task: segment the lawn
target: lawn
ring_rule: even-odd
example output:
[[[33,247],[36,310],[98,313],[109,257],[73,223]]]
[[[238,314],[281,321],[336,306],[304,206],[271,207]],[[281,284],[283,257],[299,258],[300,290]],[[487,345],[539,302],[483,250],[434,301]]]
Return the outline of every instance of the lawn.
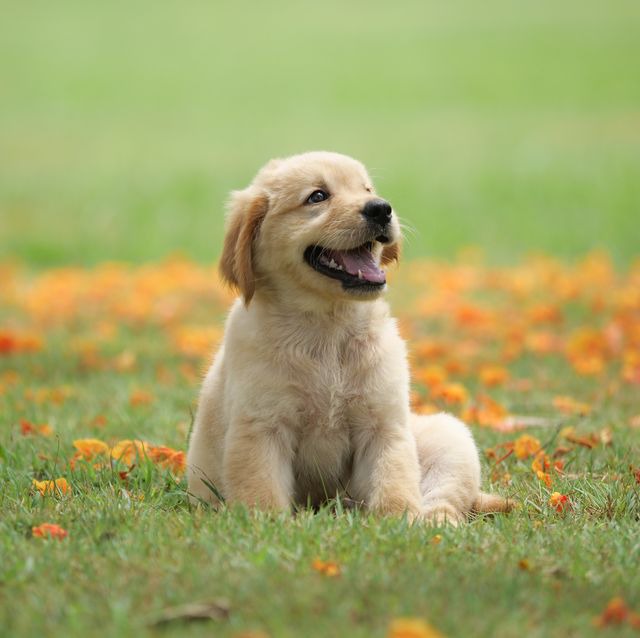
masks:
[[[640,56],[640,9],[635,1],[510,3],[506,1],[429,3],[418,0],[389,3],[325,3],[321,12],[310,2],[228,3],[133,2],[88,3],[68,0],[57,3],[13,3],[5,9],[0,30],[0,201],[2,209],[0,254],[43,264],[96,263],[105,260],[156,260],[178,251],[208,262],[221,246],[222,204],[230,189],[244,186],[267,158],[306,150],[325,149],[353,154],[370,167],[378,186],[414,230],[406,247],[408,256],[448,255],[462,245],[479,245],[504,264],[528,251],[546,250],[571,259],[595,247],[607,248],[623,264],[637,254],[640,138],[640,89],[635,62]]]
[[[396,3],[216,3],[111,3],[99,6],[67,0],[54,5],[24,3],[5,8],[0,33],[0,501],[0,634],[10,636],[404,636],[461,636],[625,636],[640,632],[640,255],[638,248],[640,89],[633,63],[640,53],[640,8],[633,2],[516,5],[508,2]],[[189,507],[183,473],[184,453],[202,371],[218,341],[231,295],[219,282],[214,266],[221,244],[224,200],[229,190],[244,186],[263,162],[271,156],[320,147],[349,153],[363,160],[408,226],[401,267],[393,272],[389,299],[410,345],[414,409],[426,413],[444,408],[471,422],[483,460],[485,488],[514,498],[520,506],[508,516],[479,517],[458,528],[431,528],[335,507],[273,518],[241,510],[211,511]],[[185,619],[183,604],[209,603],[214,619]],[[60,526],[64,539],[46,537],[44,523]]]

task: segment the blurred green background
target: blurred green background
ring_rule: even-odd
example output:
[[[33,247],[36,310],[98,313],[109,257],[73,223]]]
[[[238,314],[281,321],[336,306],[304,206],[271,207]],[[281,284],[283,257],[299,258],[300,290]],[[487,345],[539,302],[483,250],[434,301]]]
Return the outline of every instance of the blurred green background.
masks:
[[[607,248],[622,264],[640,253],[640,2],[588,2],[424,1],[354,2],[90,2],[3,2],[0,36],[0,258],[14,257],[35,265],[156,259],[177,251],[201,260],[213,260],[220,251],[224,201],[229,190],[245,186],[267,158],[313,149],[336,150],[357,156],[370,168],[380,192],[388,198],[411,228],[405,250],[409,256],[450,256],[464,245],[480,245],[492,260],[504,262],[528,252],[547,251],[569,259],[594,248]]]

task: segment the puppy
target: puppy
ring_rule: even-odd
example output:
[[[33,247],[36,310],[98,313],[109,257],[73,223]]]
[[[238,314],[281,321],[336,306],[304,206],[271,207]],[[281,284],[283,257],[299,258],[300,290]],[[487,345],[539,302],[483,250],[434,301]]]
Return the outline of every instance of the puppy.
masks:
[[[378,196],[362,163],[336,153],[314,152],[268,162],[247,189],[232,193],[220,269],[224,279],[241,292],[227,319],[224,338],[204,381],[187,457],[189,489],[194,499],[218,505],[221,500],[267,510],[287,510],[296,505],[317,506],[338,494],[355,500],[375,513],[458,523],[472,510],[497,511],[509,509],[504,499],[480,493],[480,461],[471,434],[464,424],[446,413],[428,417],[409,413],[409,373],[405,345],[382,297],[386,286],[385,266],[398,259],[400,226],[391,206]]]

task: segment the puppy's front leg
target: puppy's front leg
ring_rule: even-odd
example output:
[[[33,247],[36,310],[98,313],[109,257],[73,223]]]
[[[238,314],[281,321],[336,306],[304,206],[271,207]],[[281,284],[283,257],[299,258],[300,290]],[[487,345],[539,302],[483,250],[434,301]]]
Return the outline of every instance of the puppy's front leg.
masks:
[[[401,515],[405,513],[413,519],[420,515],[419,467],[415,443],[407,428],[396,427],[374,432],[358,445],[355,454],[351,491],[353,497],[364,502],[368,508],[381,514],[390,514]]]
[[[291,506],[293,490],[293,476],[291,443],[287,432],[278,427],[249,420],[239,420],[234,423],[227,434],[223,464],[225,495],[230,502],[242,503],[249,507],[257,507],[264,510],[285,510]]]

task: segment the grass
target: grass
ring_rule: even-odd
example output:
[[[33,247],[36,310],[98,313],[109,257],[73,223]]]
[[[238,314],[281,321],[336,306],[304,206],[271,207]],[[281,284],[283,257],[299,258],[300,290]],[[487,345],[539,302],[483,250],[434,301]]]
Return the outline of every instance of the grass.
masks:
[[[135,438],[184,450],[202,368],[229,298],[207,269],[183,262],[116,270],[111,267],[47,270],[36,276],[24,270],[4,270],[0,368],[0,404],[3,426],[0,436],[0,593],[0,624],[10,636],[237,635],[244,631],[261,631],[270,636],[385,636],[391,620],[405,616],[426,619],[447,636],[548,636],[633,635],[630,625],[596,628],[593,622],[614,595],[622,597],[631,609],[640,609],[638,522],[640,518],[639,437],[640,394],[631,352],[638,317],[637,272],[614,274],[598,256],[575,268],[537,261],[496,271],[474,261],[445,266],[412,264],[395,283],[395,304],[412,347],[416,409],[444,408],[463,415],[479,395],[488,393],[512,414],[542,417],[542,425],[524,432],[537,438],[552,460],[564,459],[563,472],[549,469],[550,487],[531,470],[532,458],[497,460],[523,432],[494,429],[502,415],[473,430],[481,450],[494,447],[496,455],[483,456],[486,488],[516,498],[522,506],[509,516],[481,517],[458,529],[408,526],[405,520],[372,518],[361,512],[323,512],[271,517],[234,508],[218,513],[190,508],[184,479],[143,458],[121,479],[129,464],[115,462],[95,470],[91,461],[70,470],[74,439],[96,438],[109,442]],[[154,625],[167,608],[194,601],[221,601],[229,611],[228,619]],[[466,388],[470,398],[448,401],[439,386],[424,385],[433,368]],[[66,477],[73,495],[42,497],[31,482]],[[58,524],[70,533],[63,541],[34,538],[32,528],[46,522]],[[488,361],[509,372],[507,381],[487,388],[481,371]],[[313,569],[315,558],[338,562],[342,575],[331,579]],[[590,404],[564,414],[552,406],[558,394]],[[22,435],[20,421],[52,426],[53,436]],[[560,513],[549,503],[553,490],[568,496],[570,507]],[[447,317],[427,312],[446,293],[452,311]],[[537,345],[540,335],[558,339],[559,349],[547,353]],[[602,370],[579,375],[575,370],[595,359]],[[430,281],[414,305],[413,280]],[[549,288],[544,279],[551,272],[566,288]],[[600,338],[620,330],[616,347]],[[593,316],[594,299],[600,299],[601,311]],[[532,285],[523,303],[521,285]]]
[[[11,636],[236,636],[249,631],[275,636],[385,636],[393,618],[422,617],[447,636],[636,636],[629,623],[596,628],[592,621],[615,595],[640,614],[640,487],[632,471],[640,467],[638,361],[638,249],[640,90],[633,63],[640,53],[638,4],[630,1],[515,4],[504,1],[435,3],[242,3],[112,2],[101,6],[68,0],[56,4],[17,3],[5,8],[0,33],[0,446],[0,632]],[[439,407],[462,413],[484,392],[513,414],[540,417],[546,425],[527,429],[550,455],[566,447],[564,474],[551,470],[552,487],[537,479],[529,459],[483,457],[486,487],[518,499],[522,506],[511,515],[476,519],[461,528],[427,528],[349,511],[274,517],[234,509],[215,514],[189,507],[184,479],[147,460],[121,478],[125,464],[69,467],[75,438],[140,439],[184,451],[200,378],[229,301],[208,266],[221,249],[224,200],[230,189],[244,186],[266,158],[314,148],[339,150],[361,158],[409,227],[402,273],[395,279],[390,298],[412,348],[417,408]],[[228,619],[154,625],[165,609],[191,601],[224,601]],[[470,399],[451,405],[417,379],[429,364],[448,371],[450,381],[464,384]],[[472,426],[481,451],[511,442],[523,433]],[[67,477],[73,495],[41,497],[31,481]],[[470,244],[485,254],[490,268],[472,251],[450,265],[420,266],[413,258],[451,256]],[[552,404],[557,395],[570,395],[594,408],[587,416],[560,413]],[[567,425],[584,438],[611,429],[612,443],[591,448],[565,440]],[[487,390],[479,370],[487,362],[508,368],[509,381]],[[60,542],[33,537],[32,528],[45,522],[60,524],[70,535]],[[342,573],[333,579],[312,569],[314,558],[338,562]],[[20,421],[52,426],[53,436],[22,435]],[[572,507],[559,513],[548,503],[552,490],[567,495]],[[579,343],[578,364],[594,370],[580,375],[565,354],[571,343]],[[520,261],[529,252],[553,255],[561,261]],[[581,261],[592,249],[603,249],[613,263],[599,256]],[[150,393],[149,401],[130,401],[138,390]],[[189,259],[162,261],[178,252]]]
[[[573,259],[596,247],[607,249],[623,264],[636,255],[640,89],[632,62],[640,56],[638,3],[630,1],[515,4],[501,0],[486,1],[480,9],[472,2],[328,3],[321,10],[307,3],[191,3],[188,10],[179,2],[92,5],[68,0],[55,5],[19,3],[6,9],[0,41],[0,72],[4,78],[0,103],[0,195],[3,239],[0,254],[40,264],[91,264],[106,260],[154,261],[178,250],[203,262],[215,258],[221,246],[222,203],[231,189],[245,186],[267,158],[321,147],[353,154],[370,166],[379,188],[415,230],[406,246],[407,256],[449,255],[463,245],[478,245],[503,264],[527,252],[544,250]]]

